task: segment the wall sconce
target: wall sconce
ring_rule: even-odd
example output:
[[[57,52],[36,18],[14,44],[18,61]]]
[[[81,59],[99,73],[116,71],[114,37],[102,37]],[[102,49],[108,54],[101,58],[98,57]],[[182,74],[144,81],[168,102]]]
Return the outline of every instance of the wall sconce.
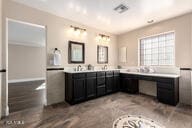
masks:
[[[72,26],[70,26],[73,32],[76,36],[79,36],[81,34],[84,36],[88,35],[87,34],[86,29],[84,29],[77,27],[70,25]]]
[[[105,34],[100,34],[96,37],[98,41],[105,42],[110,42],[110,36],[104,35]]]

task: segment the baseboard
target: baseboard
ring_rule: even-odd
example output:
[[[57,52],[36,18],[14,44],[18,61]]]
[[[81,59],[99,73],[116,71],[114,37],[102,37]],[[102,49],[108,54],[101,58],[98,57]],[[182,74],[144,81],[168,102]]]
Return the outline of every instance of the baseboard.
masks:
[[[40,78],[30,78],[22,79],[18,79],[8,80],[8,83],[16,83],[25,82],[34,81],[45,80],[47,78],[42,77]]]

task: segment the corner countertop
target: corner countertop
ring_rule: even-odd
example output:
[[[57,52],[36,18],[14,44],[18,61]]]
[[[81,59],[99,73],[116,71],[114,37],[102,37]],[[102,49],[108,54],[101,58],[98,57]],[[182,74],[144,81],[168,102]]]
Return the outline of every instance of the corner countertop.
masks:
[[[134,72],[122,71],[119,73],[128,74],[136,75],[149,76],[159,77],[172,78],[178,78],[181,76],[177,74],[172,74],[158,73],[148,73]]]

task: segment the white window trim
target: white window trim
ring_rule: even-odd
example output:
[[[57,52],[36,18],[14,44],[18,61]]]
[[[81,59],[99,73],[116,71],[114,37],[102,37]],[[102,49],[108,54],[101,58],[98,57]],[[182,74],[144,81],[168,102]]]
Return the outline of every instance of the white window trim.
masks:
[[[173,65],[149,65],[152,67],[175,67],[176,65],[176,51],[175,53],[176,49],[176,41],[175,43],[176,38],[176,34],[175,30],[173,30],[171,31],[163,32],[151,35],[145,36],[138,38],[138,66],[143,66],[141,65],[140,52],[140,42],[142,39],[151,38],[149,37],[159,36],[163,34],[174,33],[174,39],[173,40],[175,44],[174,45],[174,51],[173,52],[174,56],[174,60]]]

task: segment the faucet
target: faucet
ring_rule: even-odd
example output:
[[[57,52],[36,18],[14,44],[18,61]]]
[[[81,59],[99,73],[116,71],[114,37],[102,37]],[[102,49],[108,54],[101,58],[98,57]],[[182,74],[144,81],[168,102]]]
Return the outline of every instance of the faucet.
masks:
[[[102,69],[107,70],[107,65],[104,65],[104,68]]]
[[[77,67],[77,71],[80,71],[81,69],[81,65],[78,65]]]

